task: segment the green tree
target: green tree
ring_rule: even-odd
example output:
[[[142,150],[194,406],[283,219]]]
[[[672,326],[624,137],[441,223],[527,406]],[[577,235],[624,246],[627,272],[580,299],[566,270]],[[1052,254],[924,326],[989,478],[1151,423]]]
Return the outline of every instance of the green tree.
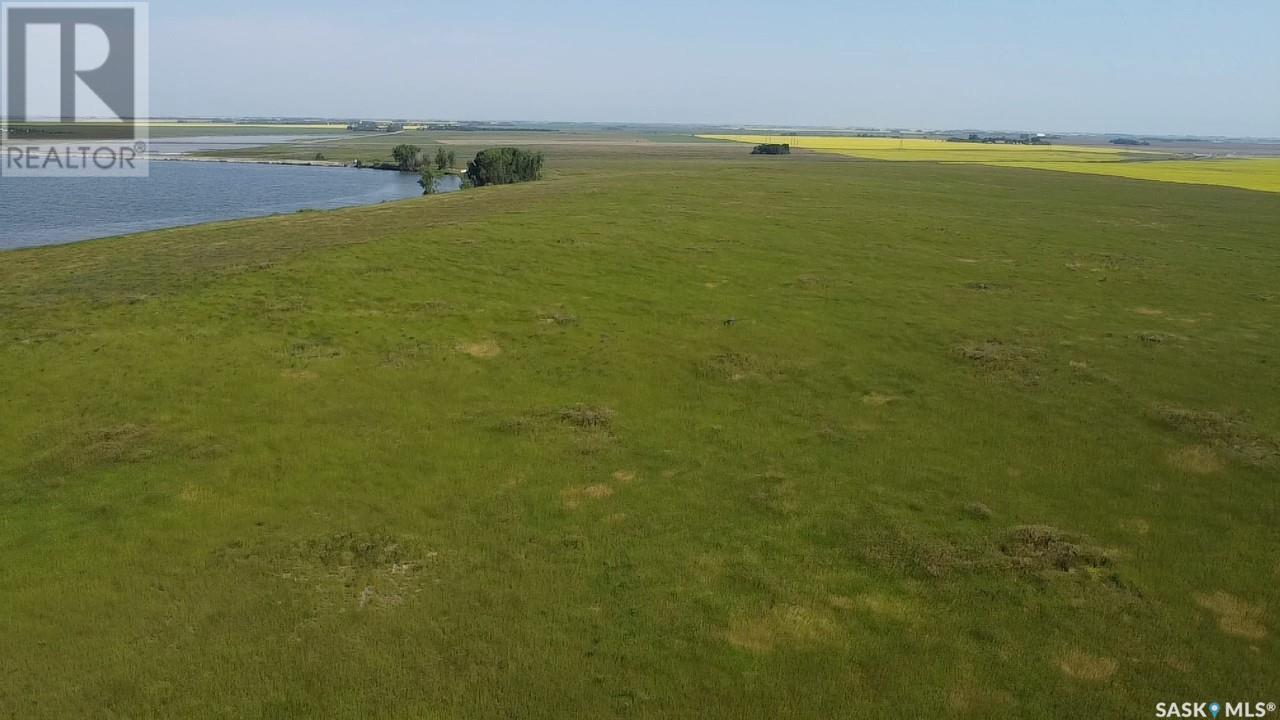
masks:
[[[474,160],[468,163],[466,175],[471,184],[476,187],[482,187],[486,185],[507,184],[541,179],[543,160],[542,153],[511,147],[485,149],[477,154]]]
[[[420,177],[418,183],[422,187],[424,196],[437,193],[437,182],[448,174],[444,171],[427,165],[423,165],[420,170]]]
[[[451,166],[449,155],[443,147],[437,149],[435,156],[435,161],[436,169],[443,171],[449,169]]]
[[[416,171],[422,166],[421,157],[421,148],[414,145],[403,144],[395,146],[392,151],[393,159],[400,170],[405,171]]]

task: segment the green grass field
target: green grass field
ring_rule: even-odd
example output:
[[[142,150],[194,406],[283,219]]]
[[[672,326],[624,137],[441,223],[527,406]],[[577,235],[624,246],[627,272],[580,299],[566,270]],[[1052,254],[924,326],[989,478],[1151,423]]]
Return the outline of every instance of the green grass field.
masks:
[[[975,165],[860,161],[827,154],[750,159],[739,144],[548,146],[549,179],[352,210],[226,223],[0,255],[0,523],[0,717],[524,717],[1150,717],[1162,700],[1280,700],[1280,195],[1241,190]]]

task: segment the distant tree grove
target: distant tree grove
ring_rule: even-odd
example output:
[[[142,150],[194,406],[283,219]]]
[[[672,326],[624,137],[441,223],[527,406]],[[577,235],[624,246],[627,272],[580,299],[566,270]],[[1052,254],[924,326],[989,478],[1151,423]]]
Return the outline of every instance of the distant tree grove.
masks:
[[[753,155],[788,155],[792,152],[790,144],[784,144],[768,143],[755,146],[752,152]]]
[[[486,185],[498,185],[537,180],[541,178],[543,159],[542,153],[511,147],[484,149],[467,165],[466,176],[469,186],[482,187]]]
[[[480,152],[468,163],[462,178],[462,188],[507,184],[537,180],[541,178],[543,163],[543,154],[512,147],[489,148]],[[393,149],[394,164],[385,164],[386,168],[419,172],[419,182],[424,194],[435,194],[440,180],[449,176],[456,162],[454,151],[438,148],[434,156],[423,157],[420,148],[410,145],[400,145]]]

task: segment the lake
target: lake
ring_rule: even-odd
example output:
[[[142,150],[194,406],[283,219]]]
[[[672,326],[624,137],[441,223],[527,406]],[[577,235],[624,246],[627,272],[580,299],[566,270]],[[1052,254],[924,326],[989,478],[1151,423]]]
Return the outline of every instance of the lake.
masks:
[[[55,244],[210,222],[296,212],[303,209],[328,209],[371,204],[420,196],[421,191],[415,174],[350,168],[183,161],[152,161],[148,178],[0,178],[0,250]],[[460,179],[450,176],[439,189],[446,192],[458,189]]]

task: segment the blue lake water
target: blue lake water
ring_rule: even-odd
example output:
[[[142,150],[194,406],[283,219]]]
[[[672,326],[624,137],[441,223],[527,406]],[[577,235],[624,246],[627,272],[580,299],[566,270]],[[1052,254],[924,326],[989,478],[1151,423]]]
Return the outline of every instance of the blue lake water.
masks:
[[[421,191],[415,174],[339,167],[318,167],[182,161],[157,161],[150,163],[150,178],[0,178],[0,250],[63,243],[215,221],[297,212],[303,209],[328,209],[371,204],[420,196]],[[439,190],[457,190],[460,179],[448,176]]]

